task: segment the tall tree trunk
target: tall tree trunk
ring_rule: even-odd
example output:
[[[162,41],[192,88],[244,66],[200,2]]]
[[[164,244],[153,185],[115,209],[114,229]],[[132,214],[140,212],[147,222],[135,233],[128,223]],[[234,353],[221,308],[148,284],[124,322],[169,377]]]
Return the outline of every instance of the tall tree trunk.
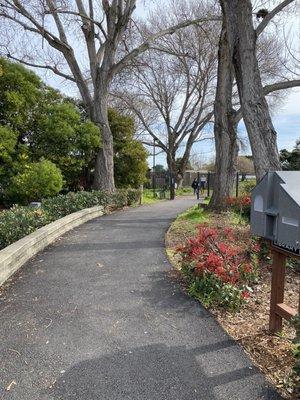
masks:
[[[94,176],[93,188],[97,190],[101,189],[111,193],[115,191],[114,174],[114,163],[113,156],[114,158],[113,145],[113,137],[110,128],[108,118],[108,96],[107,91],[101,90],[101,97],[96,96],[94,104],[94,121],[99,126],[102,140],[102,147],[99,151],[96,157]]]
[[[178,173],[176,179],[177,188],[180,189],[183,187],[184,175],[184,173]]]
[[[176,177],[177,187],[181,189],[183,182],[185,173],[187,169],[188,163],[189,163],[191,150],[195,140],[196,136],[191,133],[187,141],[185,150],[183,155],[177,167],[177,172]]]
[[[216,159],[215,172],[212,197],[209,205],[211,209],[219,211],[223,210],[227,208],[226,200],[230,194],[233,184],[238,152],[237,139],[237,126],[234,122],[234,115],[232,107],[232,97],[233,75],[232,65],[228,45],[227,34],[224,22],[223,23],[219,43],[217,85],[215,102],[214,107],[214,130]]]
[[[174,200],[176,195],[175,190],[176,169],[175,155],[176,154],[168,153],[167,154],[167,163],[170,175],[170,200]]]
[[[258,63],[256,55],[256,34],[253,26],[252,15],[252,6],[250,0],[220,0],[226,26],[230,54],[234,67],[241,105],[243,117],[247,130],[251,146],[256,176],[259,180],[268,170],[280,170],[279,154],[276,141],[277,137],[269,112],[269,108],[264,96]]]

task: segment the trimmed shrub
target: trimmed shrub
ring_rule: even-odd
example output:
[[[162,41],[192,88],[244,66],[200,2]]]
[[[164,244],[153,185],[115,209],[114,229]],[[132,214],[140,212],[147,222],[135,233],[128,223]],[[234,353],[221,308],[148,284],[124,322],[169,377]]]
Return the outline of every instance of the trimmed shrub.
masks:
[[[63,178],[60,169],[53,163],[47,160],[43,160],[39,162],[28,164],[26,170],[15,175],[12,179],[11,184],[11,188],[8,192],[9,197],[16,200],[19,203],[25,204],[31,201],[38,201],[45,197],[52,197],[59,193],[63,185]]]
[[[61,218],[67,215],[80,210],[98,205],[102,205],[96,195],[92,192],[78,192],[76,193],[70,192],[65,195],[59,195],[53,198],[43,200],[42,205],[42,209],[54,220]]]
[[[0,213],[0,249],[3,248],[12,243],[31,233],[37,229],[52,221],[50,217],[41,209],[35,209],[28,207],[13,206],[10,210],[6,210]]]
[[[141,192],[140,190],[132,189],[127,189],[127,205],[130,206],[139,202],[141,197]]]
[[[110,208],[115,209],[121,208],[128,205],[131,205],[139,200],[141,193],[139,190],[130,189],[128,190],[123,189],[111,194],[99,191],[70,193],[63,195],[59,195],[55,197],[46,199],[42,201],[42,206],[39,210],[28,207],[13,206],[10,210],[6,210],[0,213],[0,249],[18,240],[39,228],[51,222],[77,211],[99,205],[106,209]]]
[[[106,208],[110,205],[111,201],[111,196],[109,193],[101,191],[92,191],[93,195],[96,196],[98,203],[98,205],[102,205],[105,209]]]
[[[110,198],[109,205],[112,209],[117,209],[122,208],[128,205],[128,194],[126,189],[119,189],[119,190],[109,195],[109,200]]]

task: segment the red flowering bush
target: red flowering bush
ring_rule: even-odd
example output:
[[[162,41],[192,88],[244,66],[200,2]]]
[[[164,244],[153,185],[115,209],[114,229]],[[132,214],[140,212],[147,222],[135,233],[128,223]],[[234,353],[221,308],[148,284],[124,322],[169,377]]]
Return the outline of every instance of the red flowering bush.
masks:
[[[228,197],[227,199],[227,203],[234,211],[238,213],[242,216],[248,218],[246,219],[250,220],[251,204],[251,198],[248,194],[237,197]]]
[[[242,247],[235,243],[240,243],[239,234],[235,232],[230,227],[218,228],[211,228],[202,225],[198,229],[196,237],[188,240],[186,244],[177,250],[182,255],[183,267],[182,271],[189,278],[189,293],[198,298],[207,306],[216,305],[220,305],[230,309],[238,309],[249,296],[251,289],[249,285],[257,279],[257,259],[254,253],[258,253],[258,245],[249,239],[247,244],[245,241]]]

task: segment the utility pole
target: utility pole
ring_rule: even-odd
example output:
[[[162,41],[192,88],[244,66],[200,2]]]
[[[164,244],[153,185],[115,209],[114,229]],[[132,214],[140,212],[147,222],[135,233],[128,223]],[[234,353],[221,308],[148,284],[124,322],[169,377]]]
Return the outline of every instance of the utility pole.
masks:
[[[153,142],[153,160],[152,177],[152,184],[153,194],[153,198],[155,198],[155,182],[155,173],[156,157],[156,140],[154,137]]]

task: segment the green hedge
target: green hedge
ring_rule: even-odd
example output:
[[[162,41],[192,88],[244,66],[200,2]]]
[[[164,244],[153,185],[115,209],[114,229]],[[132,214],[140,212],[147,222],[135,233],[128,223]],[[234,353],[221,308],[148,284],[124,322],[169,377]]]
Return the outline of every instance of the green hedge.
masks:
[[[131,189],[121,189],[112,194],[99,191],[69,193],[65,195],[59,195],[55,197],[43,200],[41,208],[37,209],[29,207],[15,206],[8,210],[0,212],[0,249],[1,249],[29,234],[41,227],[60,218],[77,211],[87,208],[99,205],[104,207],[104,209],[116,209],[131,205],[139,201],[141,193],[139,190]]]
[[[51,222],[50,216],[40,209],[36,209],[27,207],[19,206],[13,206],[10,210],[6,210],[0,213],[0,249],[1,249],[29,234],[41,227]]]

